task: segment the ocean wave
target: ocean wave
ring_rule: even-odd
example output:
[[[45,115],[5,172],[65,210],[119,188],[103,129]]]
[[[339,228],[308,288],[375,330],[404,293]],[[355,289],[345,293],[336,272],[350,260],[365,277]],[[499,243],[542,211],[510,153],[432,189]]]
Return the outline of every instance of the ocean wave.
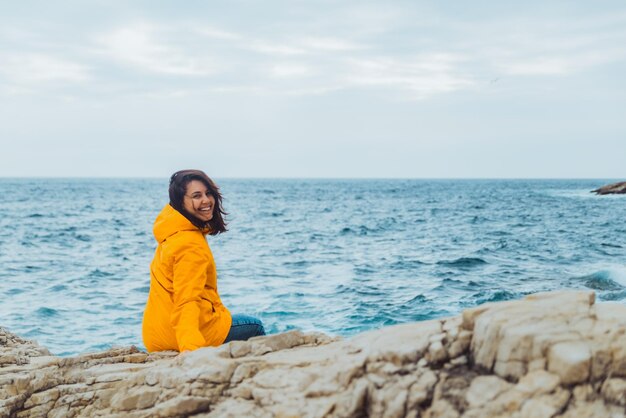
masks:
[[[282,263],[283,266],[288,267],[306,267],[311,265],[312,264],[310,261],[306,260],[300,260],[296,261],[287,261]]]
[[[29,272],[38,271],[42,270],[42,267],[39,266],[27,265],[24,268],[25,270]]]
[[[617,244],[607,243],[603,243],[605,242],[601,243],[601,246],[609,247],[614,248],[623,248],[623,246]]]
[[[441,283],[432,290],[434,290],[443,294],[448,293],[452,290],[451,289],[463,291],[470,291],[477,288],[482,287],[478,283],[470,280],[469,282],[464,281],[447,277],[442,279]]]
[[[290,255],[302,253],[305,253],[309,251],[307,248],[303,247],[293,247],[289,249],[287,253]]]
[[[354,228],[350,227],[345,227],[341,229],[339,233],[343,236],[348,235],[352,235],[363,236],[378,232],[382,229],[378,228],[375,229],[371,228],[370,228],[364,225],[360,225],[360,226]]]
[[[402,304],[402,306],[408,306],[416,304],[422,304],[428,302],[429,300],[427,297],[422,294],[417,294],[417,295]]]
[[[622,291],[613,292],[609,292],[601,295],[599,297],[600,300],[613,301],[620,301],[626,299],[626,290],[622,290]]]
[[[497,242],[491,243],[490,244],[483,247],[476,252],[479,254],[486,254],[499,251],[505,249],[509,246],[507,241],[503,239],[499,239]]]
[[[366,296],[380,296],[381,292],[380,288],[374,286],[366,285],[361,285],[357,287],[348,285],[341,284],[335,287],[335,293],[340,294],[344,294]]]
[[[479,265],[489,264],[484,259],[476,257],[462,257],[457,259],[451,260],[445,260],[439,261],[435,264],[441,265],[462,268],[480,266]]]
[[[489,221],[489,219],[483,216],[474,215],[470,220],[470,223],[473,224],[477,224],[484,223]]]
[[[572,278],[572,281],[582,283],[586,287],[590,289],[602,291],[615,291],[624,289],[624,285],[618,282],[615,273],[610,270],[601,270],[590,274]]]
[[[24,247],[38,247],[38,245],[34,242],[30,240],[21,240],[20,243],[21,246]]]
[[[89,293],[82,295],[81,298],[83,300],[88,301],[96,299],[100,299],[105,300],[109,297],[109,293],[102,291],[95,290],[90,286],[85,286],[83,287],[88,287],[90,289]]]
[[[410,259],[408,260],[404,260],[396,261],[390,264],[389,265],[388,267],[393,270],[401,270],[412,269],[420,267],[425,265],[428,264],[417,259]]]
[[[265,311],[263,313],[264,316],[271,317],[285,318],[286,317],[297,317],[299,314],[296,312],[288,310],[284,310],[278,309],[277,310]]]
[[[364,265],[366,266],[355,266],[353,269],[354,273],[358,275],[367,275],[376,273],[378,270],[370,266]]]
[[[288,292],[278,293],[276,296],[279,298],[291,298],[300,299],[304,298],[309,295],[303,292],[299,292],[287,291]]]
[[[110,277],[114,275],[113,273],[105,271],[98,269],[94,269],[96,270],[92,270],[88,275],[89,278],[101,278]]]
[[[37,326],[25,331],[22,335],[23,337],[30,338],[40,337],[46,335],[50,335],[54,334],[49,331]]]
[[[476,304],[478,305],[489,302],[495,302],[508,300],[520,298],[522,294],[505,290],[495,290],[497,291],[481,292],[474,295],[476,299]]]
[[[119,317],[113,320],[113,324],[116,325],[130,325],[137,324],[140,322],[140,318],[136,316],[134,317]]]
[[[45,307],[41,307],[35,311],[35,315],[39,317],[46,318],[57,316],[59,313],[56,309]]]
[[[450,285],[463,284],[464,282],[458,279],[446,278],[445,277],[442,281],[442,285]]]

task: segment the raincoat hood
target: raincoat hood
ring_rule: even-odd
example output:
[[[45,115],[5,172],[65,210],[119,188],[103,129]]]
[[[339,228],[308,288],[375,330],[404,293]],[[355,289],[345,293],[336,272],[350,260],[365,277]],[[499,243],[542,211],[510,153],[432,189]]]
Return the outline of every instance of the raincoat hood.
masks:
[[[161,243],[171,236],[181,231],[199,231],[199,228],[193,224],[184,216],[169,204],[167,204],[158,215],[153,226],[153,233],[155,238],[158,243]]]

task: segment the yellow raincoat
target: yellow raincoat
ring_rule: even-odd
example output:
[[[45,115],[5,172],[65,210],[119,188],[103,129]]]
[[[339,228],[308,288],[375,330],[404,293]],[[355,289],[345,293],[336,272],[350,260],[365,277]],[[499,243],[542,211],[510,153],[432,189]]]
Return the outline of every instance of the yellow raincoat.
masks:
[[[168,350],[185,351],[207,346],[217,346],[223,343],[230,329],[232,320],[231,315],[221,301],[217,291],[217,274],[212,254],[205,237],[206,231],[202,231],[176,210],[168,204],[163,209],[155,220],[153,231],[158,244],[151,266],[151,278],[149,295],[143,318],[142,332],[144,344],[149,352]]]

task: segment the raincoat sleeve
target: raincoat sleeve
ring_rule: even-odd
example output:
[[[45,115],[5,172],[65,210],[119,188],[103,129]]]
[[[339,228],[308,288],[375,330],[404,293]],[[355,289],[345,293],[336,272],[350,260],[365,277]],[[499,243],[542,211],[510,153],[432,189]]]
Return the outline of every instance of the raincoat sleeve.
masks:
[[[193,242],[188,242],[177,246],[174,256],[173,275],[173,308],[171,318],[171,322],[174,329],[180,352],[188,350],[194,350],[201,347],[206,346],[206,342],[199,328],[201,294],[207,280],[207,270],[211,261],[201,246]]]

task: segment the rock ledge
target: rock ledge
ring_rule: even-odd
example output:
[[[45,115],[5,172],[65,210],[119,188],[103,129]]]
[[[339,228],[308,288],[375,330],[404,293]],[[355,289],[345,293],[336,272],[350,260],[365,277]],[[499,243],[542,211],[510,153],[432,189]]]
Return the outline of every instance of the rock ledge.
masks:
[[[368,332],[344,340],[319,334],[304,334],[297,331],[255,338],[245,342],[232,342],[217,348],[205,348],[178,356],[172,352],[146,354],[133,347],[67,358],[55,357],[32,341],[24,340],[0,328],[0,417],[329,417],[398,417],[457,418],[512,417],[526,418],[555,417],[570,418],[626,416],[626,306],[612,303],[596,304],[593,292],[554,292],[531,295],[522,300],[485,304],[465,311],[457,317],[394,326]]]

